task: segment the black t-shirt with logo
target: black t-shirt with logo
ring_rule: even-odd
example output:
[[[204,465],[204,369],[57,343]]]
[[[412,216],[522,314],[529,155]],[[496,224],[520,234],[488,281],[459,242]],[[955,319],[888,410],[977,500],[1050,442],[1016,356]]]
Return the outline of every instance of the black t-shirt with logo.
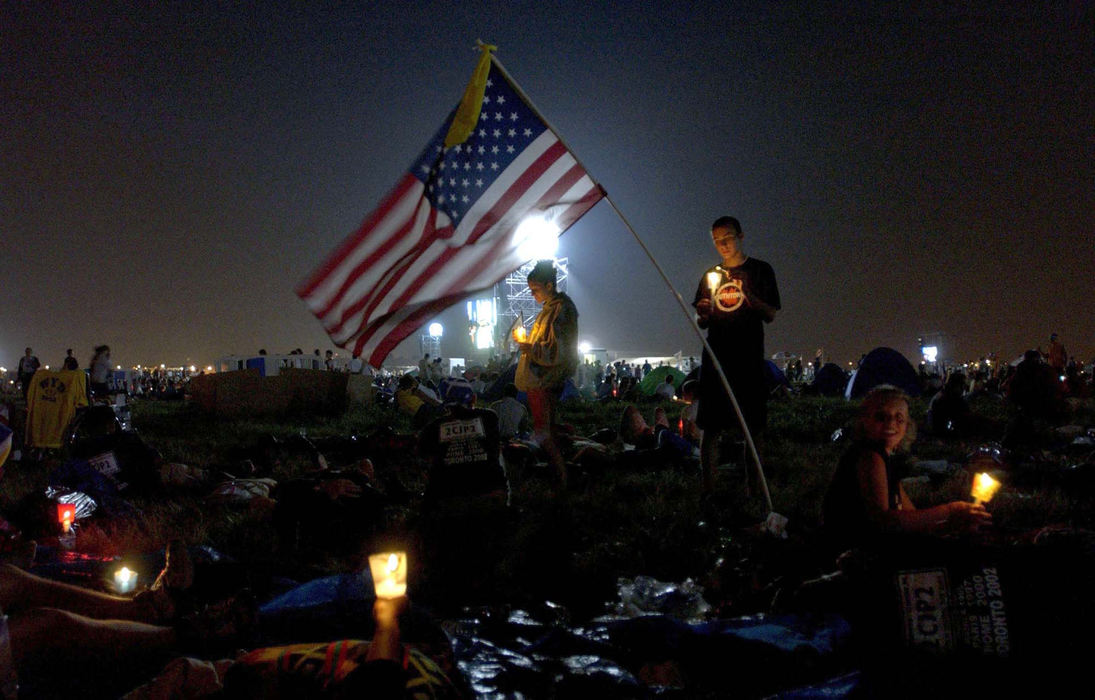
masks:
[[[711,312],[708,322],[708,340],[729,375],[732,369],[725,364],[735,364],[736,360],[764,358],[764,315],[744,302],[745,292],[778,310],[781,306],[778,289],[773,269],[767,262],[749,257],[740,266],[727,268],[719,265],[709,269],[701,279],[697,289],[693,305],[704,299],[712,300]]]
[[[500,458],[500,441],[497,414],[490,410],[450,405],[448,414],[433,421],[421,431],[420,451],[430,459],[428,495],[432,497],[467,496],[484,494],[506,489],[506,481]]]
[[[760,300],[777,310],[781,306],[779,294],[773,269],[767,262],[749,257],[739,266],[729,268],[718,265],[708,270],[700,280],[693,304],[705,299],[711,300],[711,311],[707,325],[707,339],[717,356],[751,429],[762,429],[766,419],[764,404],[765,398],[764,313],[746,303],[745,296]],[[700,404],[697,422],[704,429],[729,426],[736,422],[727,397],[709,357],[705,350],[700,376]]]

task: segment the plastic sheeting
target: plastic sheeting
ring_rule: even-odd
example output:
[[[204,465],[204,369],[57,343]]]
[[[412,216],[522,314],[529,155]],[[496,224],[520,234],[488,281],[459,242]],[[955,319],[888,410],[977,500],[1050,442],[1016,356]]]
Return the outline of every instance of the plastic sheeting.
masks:
[[[488,615],[448,624],[459,666],[480,697],[547,697],[552,687],[557,696],[648,697],[671,689],[684,693],[755,696],[810,683],[821,683],[842,671],[838,660],[851,632],[848,623],[838,616],[762,616],[689,624],[664,615],[601,619],[581,628],[540,623],[520,610],[503,620]]]
[[[641,608],[662,607],[680,612],[696,612],[705,605],[694,587],[642,578],[621,581],[621,609],[631,613],[605,617],[579,627],[567,624],[567,611],[547,602],[540,611],[482,609],[444,623],[459,669],[478,697],[575,697],[646,698],[666,692],[762,695],[812,683],[828,695],[802,695],[798,697],[843,697],[838,691],[849,683],[826,685],[826,680],[846,671],[840,664],[851,628],[840,616],[759,616],[688,624],[666,614],[645,614]],[[268,602],[260,609],[263,637],[269,643],[354,636],[367,637],[371,634],[372,585],[368,573],[337,575],[308,582]],[[426,615],[404,623],[405,642],[422,636],[429,626]],[[736,672],[730,673],[726,660],[733,659]]]

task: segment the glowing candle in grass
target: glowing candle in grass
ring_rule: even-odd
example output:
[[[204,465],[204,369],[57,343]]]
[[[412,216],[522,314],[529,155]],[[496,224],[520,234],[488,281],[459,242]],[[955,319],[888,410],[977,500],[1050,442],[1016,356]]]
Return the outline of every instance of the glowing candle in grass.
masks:
[[[126,594],[132,592],[136,586],[138,577],[137,573],[123,566],[114,573],[114,583],[115,591],[120,594]]]
[[[707,273],[706,280],[712,296],[717,292],[718,286],[721,281],[722,276],[720,272],[714,270]]]
[[[67,503],[57,503],[57,512],[58,522],[62,524],[63,533],[66,534],[70,533],[72,523],[74,520],[76,505]]]
[[[992,499],[1002,484],[984,471],[975,475],[971,492],[971,494],[976,504],[984,504]]]
[[[407,560],[405,552],[390,552],[370,555],[369,560],[376,596],[382,599],[392,599],[405,595],[407,584]]]

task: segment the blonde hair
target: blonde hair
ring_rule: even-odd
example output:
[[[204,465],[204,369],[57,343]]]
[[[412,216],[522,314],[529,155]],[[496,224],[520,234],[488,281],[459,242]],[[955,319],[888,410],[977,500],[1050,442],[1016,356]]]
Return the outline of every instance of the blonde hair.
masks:
[[[895,386],[887,384],[874,386],[863,398],[853,431],[855,438],[860,440],[865,438],[864,421],[875,411],[894,401],[903,401],[911,414],[911,405],[909,396],[902,390]],[[906,426],[906,433],[897,449],[907,451],[916,437],[916,424],[910,417]]]

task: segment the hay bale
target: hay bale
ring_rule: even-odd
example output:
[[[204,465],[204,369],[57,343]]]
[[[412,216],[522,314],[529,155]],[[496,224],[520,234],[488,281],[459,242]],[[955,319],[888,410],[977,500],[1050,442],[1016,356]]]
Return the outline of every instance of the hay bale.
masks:
[[[284,368],[276,376],[262,377],[257,369],[251,368],[245,370],[226,372],[196,377],[191,382],[190,392],[192,401],[204,411],[224,417],[267,415],[282,415],[292,412],[304,412],[334,414],[344,409],[347,402],[347,374],[320,370]]]
[[[373,383],[373,377],[359,374],[352,374],[347,376],[347,401],[352,404],[373,405],[376,401],[376,388]]]
[[[297,410],[330,414],[339,412],[345,408],[347,391],[347,374],[323,370],[287,369],[279,373],[278,379],[284,379],[289,404],[292,409]]]

